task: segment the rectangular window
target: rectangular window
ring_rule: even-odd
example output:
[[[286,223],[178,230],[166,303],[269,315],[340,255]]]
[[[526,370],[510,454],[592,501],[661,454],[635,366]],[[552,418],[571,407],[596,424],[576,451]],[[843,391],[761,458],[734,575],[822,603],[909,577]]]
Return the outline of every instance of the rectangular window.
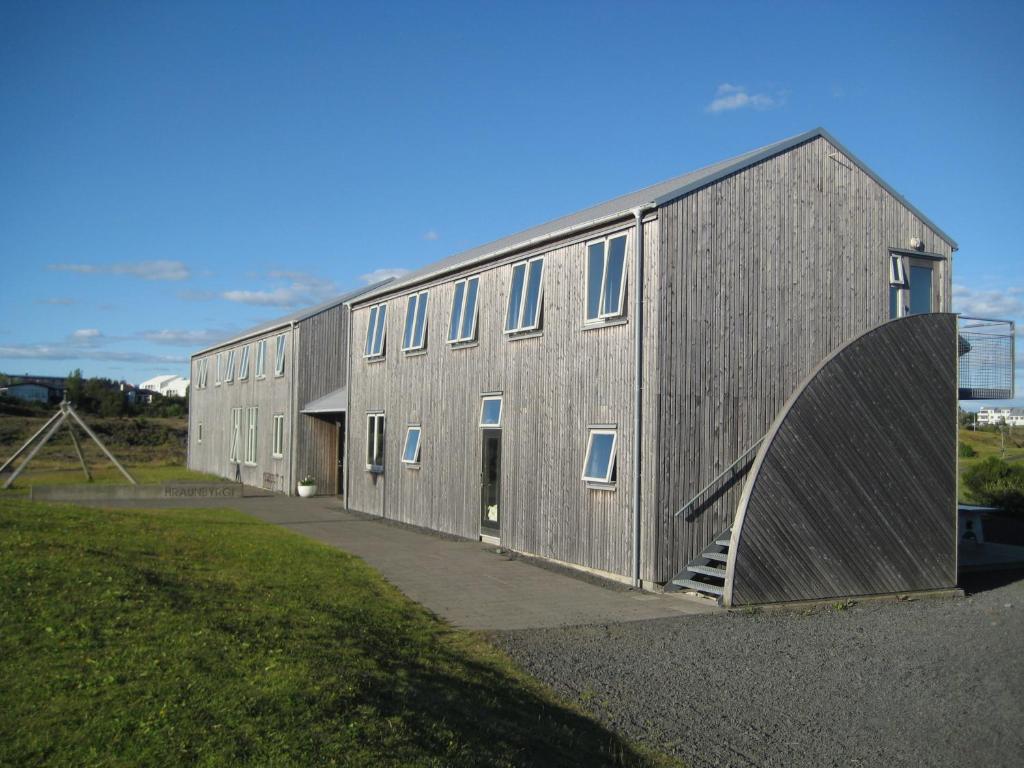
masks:
[[[502,397],[499,395],[494,396],[484,396],[482,399],[480,422],[479,427],[485,427],[495,428],[501,426]]]
[[[428,292],[424,291],[413,295],[408,298],[405,330],[403,341],[403,351],[410,351],[423,349],[426,342],[426,313],[428,301]]]
[[[384,437],[385,413],[372,413],[367,415],[367,446],[366,463],[367,469],[378,472],[383,470],[384,454]]]
[[[383,357],[385,352],[387,307],[386,303],[369,307],[369,318],[364,349],[364,357]]]
[[[207,357],[202,360],[201,371],[201,385],[203,389],[207,388],[208,382],[208,372],[210,359]]]
[[[919,314],[931,312],[932,294],[932,269],[928,267],[912,265],[910,269],[910,287],[909,314]]]
[[[260,379],[265,378],[266,348],[266,339],[262,339],[257,342],[256,349],[255,372],[255,378]]]
[[[276,337],[275,375],[279,377],[284,375],[285,367],[286,343],[286,334],[281,334]]]
[[[410,426],[407,431],[407,435],[403,452],[402,462],[407,465],[419,465],[420,461],[421,443],[420,445],[421,428],[418,426]]]
[[[479,277],[473,277],[466,280],[456,281],[450,318],[449,330],[447,340],[450,343],[467,342],[475,339],[477,319],[477,298],[479,286]]]
[[[215,386],[220,386],[222,379],[222,354],[217,352],[215,360]]]
[[[202,422],[198,422],[197,427],[197,443],[200,444],[202,443],[203,435],[203,426]]]
[[[238,463],[240,459],[241,419],[241,408],[231,408],[231,433],[229,453],[229,460],[233,463]]]
[[[249,373],[249,355],[250,349],[249,345],[242,347],[239,365],[239,381],[248,379]]]
[[[273,414],[273,441],[272,454],[274,458],[282,458],[284,445],[284,414]]]
[[[901,316],[900,294],[901,288],[894,285],[890,285],[889,290],[889,319],[895,319]]]
[[[616,478],[615,469],[616,462],[615,458],[616,430],[605,428],[590,428],[587,452],[584,467],[583,480],[587,482],[602,483],[608,484],[614,482]]]
[[[898,254],[890,253],[890,285],[901,287],[905,285],[905,276],[902,257]]]
[[[235,350],[233,349],[227,352],[224,377],[225,383],[231,383],[234,379],[234,372]]]
[[[247,408],[247,429],[246,438],[245,461],[246,465],[255,465],[257,457],[257,429],[258,407],[252,406]]]
[[[587,245],[587,280],[586,321],[593,322],[623,315],[625,263],[627,236],[623,234],[609,237]]]
[[[505,334],[539,329],[541,321],[542,297],[543,256],[513,265],[509,293],[505,327]]]

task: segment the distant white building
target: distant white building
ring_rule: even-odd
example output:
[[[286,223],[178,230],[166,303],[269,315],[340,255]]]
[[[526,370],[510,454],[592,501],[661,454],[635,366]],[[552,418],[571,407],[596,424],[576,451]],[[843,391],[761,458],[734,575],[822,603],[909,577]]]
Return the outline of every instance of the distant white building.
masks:
[[[987,406],[982,406],[979,410],[977,416],[977,423],[980,425],[994,425],[1005,424],[1009,426],[1024,426],[1024,408],[994,408]]]
[[[175,375],[160,375],[144,381],[139,385],[139,389],[156,392],[164,396],[171,396],[184,397],[191,380]]]

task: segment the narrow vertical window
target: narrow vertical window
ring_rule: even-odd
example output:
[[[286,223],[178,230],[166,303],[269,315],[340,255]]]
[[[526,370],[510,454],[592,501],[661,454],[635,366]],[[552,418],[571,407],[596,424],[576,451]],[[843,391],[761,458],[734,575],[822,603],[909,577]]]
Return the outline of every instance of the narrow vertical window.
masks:
[[[587,245],[587,280],[586,321],[593,322],[623,315],[624,295],[625,260],[627,237],[623,234],[605,238]]]
[[[249,373],[249,355],[250,349],[249,345],[245,345],[241,351],[239,366],[239,381],[248,379]]]
[[[505,327],[506,333],[534,330],[540,328],[542,310],[543,286],[542,282],[544,262],[543,257],[536,258],[513,265],[510,285]]]
[[[406,439],[402,459],[403,464],[411,466],[418,466],[420,463],[421,443],[420,439],[421,435],[421,428],[418,426],[410,426],[407,431]]]
[[[197,422],[197,443],[202,445],[203,435],[203,426],[202,422]]]
[[[372,413],[367,415],[367,444],[366,465],[368,470],[378,472],[383,471],[384,461],[384,441],[385,413]]]
[[[489,395],[482,398],[480,421],[479,427],[496,428],[501,427],[502,396],[498,395]]]
[[[235,349],[233,349],[227,352],[224,379],[225,383],[229,383],[233,382],[234,378]]]
[[[898,254],[892,253],[890,256],[890,285],[903,287],[905,283],[905,277],[902,257]]]
[[[241,423],[241,408],[231,408],[231,432],[229,452],[229,460],[233,463],[238,463],[240,455]]]
[[[607,428],[590,428],[588,444],[584,465],[583,480],[587,482],[606,484],[614,483],[616,477],[615,471],[616,459],[615,453],[616,437],[616,430]]]
[[[275,458],[282,458],[284,445],[284,414],[280,413],[273,415],[273,437],[272,456]]]
[[[215,360],[215,386],[220,386],[222,381],[222,353],[217,353]]]
[[[247,408],[247,427],[246,440],[245,461],[247,465],[255,465],[257,460],[257,436],[258,408],[254,406]]]
[[[257,379],[261,379],[265,377],[266,369],[266,339],[262,339],[257,342],[256,349],[255,376]]]
[[[408,298],[405,328],[402,351],[410,351],[423,349],[426,342],[426,314],[428,298],[428,292],[424,291],[413,295]]]
[[[364,348],[364,357],[383,357],[385,353],[387,309],[387,304],[378,304],[370,307],[366,338]]]
[[[448,343],[466,342],[474,340],[476,335],[477,311],[477,298],[479,287],[479,277],[473,277],[466,280],[457,281],[455,285],[448,336]]]
[[[279,377],[284,375],[285,369],[286,343],[286,334],[281,334],[276,337],[275,364],[275,376]]]

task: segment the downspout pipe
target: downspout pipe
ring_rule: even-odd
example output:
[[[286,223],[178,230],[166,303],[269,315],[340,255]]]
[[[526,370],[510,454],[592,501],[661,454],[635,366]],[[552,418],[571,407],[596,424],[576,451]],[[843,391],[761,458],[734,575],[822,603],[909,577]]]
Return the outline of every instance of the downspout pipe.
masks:
[[[635,221],[636,233],[634,295],[633,310],[634,314],[635,352],[634,366],[633,443],[632,558],[632,578],[634,587],[638,588],[642,587],[641,572],[641,473],[642,448],[643,352],[644,322],[643,304],[644,300],[643,286],[644,270],[644,242],[643,219],[644,212],[653,208],[653,204],[638,207],[632,210]]]
[[[297,389],[295,384],[298,347],[295,331],[297,322],[293,320],[289,324],[288,335],[286,343],[286,356],[288,367],[288,397],[290,405],[290,425],[288,486],[285,494],[289,496],[295,495],[297,480],[296,474],[297,438],[300,416],[297,401]]]

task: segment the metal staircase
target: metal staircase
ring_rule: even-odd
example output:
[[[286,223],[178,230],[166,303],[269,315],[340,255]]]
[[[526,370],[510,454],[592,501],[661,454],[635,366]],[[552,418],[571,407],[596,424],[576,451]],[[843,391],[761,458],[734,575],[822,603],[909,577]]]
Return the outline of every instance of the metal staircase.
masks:
[[[691,560],[665,587],[665,591],[669,592],[685,590],[720,599],[723,595],[731,532],[731,528],[718,534],[699,556]]]

